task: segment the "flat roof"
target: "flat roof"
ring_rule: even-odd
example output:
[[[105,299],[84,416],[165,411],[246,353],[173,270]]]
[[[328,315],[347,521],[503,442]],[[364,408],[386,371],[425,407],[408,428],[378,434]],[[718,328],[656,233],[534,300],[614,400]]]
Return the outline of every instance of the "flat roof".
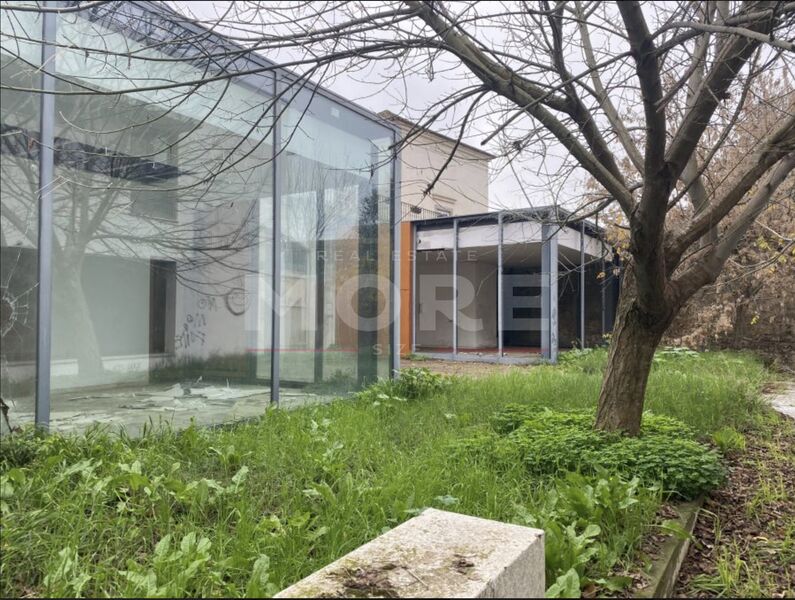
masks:
[[[517,209],[504,209],[496,211],[472,214],[419,219],[411,221],[415,226],[431,227],[436,226],[444,227],[452,226],[454,221],[462,222],[471,224],[485,221],[490,222],[496,221],[503,214],[503,220],[508,222],[525,221],[531,220],[571,225],[581,223],[585,224],[586,233],[602,238],[606,229],[586,219],[576,218],[571,218],[575,213],[571,211],[552,205],[538,207],[529,207]]]

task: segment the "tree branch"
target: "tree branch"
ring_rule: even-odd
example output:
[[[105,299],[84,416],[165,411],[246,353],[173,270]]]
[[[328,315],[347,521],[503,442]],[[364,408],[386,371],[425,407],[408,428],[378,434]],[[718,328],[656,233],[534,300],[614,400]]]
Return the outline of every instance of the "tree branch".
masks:
[[[547,95],[545,90],[491,60],[467,38],[453,30],[452,26],[442,19],[434,10],[430,3],[413,0],[406,0],[407,5],[418,10],[419,17],[443,40],[447,48],[461,60],[469,69],[476,76],[494,91],[521,106],[527,106],[527,113],[545,126],[578,161],[617,201],[629,215],[634,209],[634,200],[624,184],[620,173],[613,173],[579,142],[569,128],[541,104],[568,115],[569,106],[566,101],[555,97],[536,103],[539,98]]]
[[[674,181],[680,176],[698,143],[720,101],[726,98],[728,89],[760,42],[744,36],[732,36],[724,39],[713,62],[713,66],[700,88],[696,92],[692,107],[686,114],[669,147],[665,160],[670,166],[670,173]],[[773,30],[774,19],[772,13],[763,12],[759,18],[748,25],[754,30],[768,34]],[[751,5],[754,9],[762,5],[768,9],[774,3],[760,2]]]
[[[646,138],[644,162],[644,184],[640,202],[635,213],[630,215],[630,250],[636,261],[636,277],[639,303],[651,314],[662,307],[662,300],[666,282],[664,265],[663,238],[667,200],[673,182],[664,159],[667,127],[665,113],[657,108],[663,94],[655,46],[638,2],[618,2],[618,7],[624,22],[636,68],[643,102],[646,128]]]
[[[778,161],[787,154],[795,150],[795,115],[791,115],[768,139],[758,153],[751,166],[738,180],[722,198],[712,202],[709,208],[695,215],[687,230],[672,241],[666,253],[669,265],[677,265],[685,251],[711,228],[716,226],[739,202],[765,173]]]
[[[580,0],[575,0],[575,6],[581,39],[586,63],[590,71],[593,84],[597,99],[607,118],[613,128],[627,155],[639,173],[643,174],[643,159],[641,155],[605,89],[599,74],[587,23],[584,18]]]
[[[708,253],[672,282],[672,286],[675,290],[677,296],[676,300],[680,305],[686,301],[699,289],[705,285],[714,282],[720,273],[724,264],[755,220],[768,204],[773,194],[780,185],[795,169],[795,151],[792,151],[780,160],[766,181],[759,189],[742,212],[729,227],[720,241]]]

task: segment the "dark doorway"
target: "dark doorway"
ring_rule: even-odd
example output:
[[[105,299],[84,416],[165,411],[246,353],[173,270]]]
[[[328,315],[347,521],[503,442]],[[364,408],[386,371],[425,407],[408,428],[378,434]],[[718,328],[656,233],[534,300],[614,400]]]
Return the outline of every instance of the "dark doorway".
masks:
[[[173,352],[176,275],[176,263],[172,261],[150,260],[149,347],[150,354],[164,354]]]

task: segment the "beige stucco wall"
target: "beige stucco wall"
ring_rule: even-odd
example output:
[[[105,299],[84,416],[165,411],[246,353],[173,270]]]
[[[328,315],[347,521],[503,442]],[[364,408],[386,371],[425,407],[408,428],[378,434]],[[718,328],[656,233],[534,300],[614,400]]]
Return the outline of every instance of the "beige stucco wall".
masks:
[[[424,191],[444,164],[454,146],[454,142],[431,132],[426,132],[414,138],[401,151],[401,201],[419,207],[434,210],[444,208],[454,215],[459,215],[488,212],[488,200],[489,156],[462,146],[458,148],[454,157],[429,195],[423,197]],[[403,136],[409,131],[410,126],[401,120],[392,120],[400,129]]]

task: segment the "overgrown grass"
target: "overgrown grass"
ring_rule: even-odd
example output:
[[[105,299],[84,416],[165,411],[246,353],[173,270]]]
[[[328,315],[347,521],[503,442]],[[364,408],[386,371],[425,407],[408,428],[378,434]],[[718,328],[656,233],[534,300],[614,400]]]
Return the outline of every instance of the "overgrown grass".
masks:
[[[795,517],[792,489],[792,477],[795,460],[794,446],[795,436],[795,423],[785,418],[772,418],[764,420],[748,439],[748,449],[744,438],[741,448],[731,442],[727,454],[732,457],[733,475],[722,497],[707,505],[701,516],[712,531],[711,535],[703,530],[697,543],[705,549],[695,558],[702,571],[693,575],[682,590],[689,596],[704,595],[733,598],[756,598],[795,597],[795,580],[792,569],[795,564]]]
[[[534,478],[522,463],[498,467],[476,457],[452,457],[449,449],[509,404],[555,409],[590,409],[597,399],[604,351],[582,354],[558,367],[542,367],[477,380],[459,379],[446,383],[418,381],[423,393],[414,399],[400,386],[380,385],[352,400],[292,411],[269,411],[259,420],[224,429],[191,428],[178,433],[163,429],[137,440],[95,429],[82,436],[51,436],[40,440],[29,434],[2,441],[2,538],[0,548],[0,592],[4,595],[261,595],[276,592],[430,506],[501,520],[540,526],[547,530],[547,577],[560,595],[591,580],[602,580],[600,585],[618,587],[625,582],[602,579],[612,566],[628,561],[661,502],[660,488],[606,472]],[[760,364],[746,355],[716,353],[693,356],[664,356],[655,365],[649,385],[648,409],[683,421],[704,438],[724,427],[746,430],[762,411],[756,393],[766,374]]]

